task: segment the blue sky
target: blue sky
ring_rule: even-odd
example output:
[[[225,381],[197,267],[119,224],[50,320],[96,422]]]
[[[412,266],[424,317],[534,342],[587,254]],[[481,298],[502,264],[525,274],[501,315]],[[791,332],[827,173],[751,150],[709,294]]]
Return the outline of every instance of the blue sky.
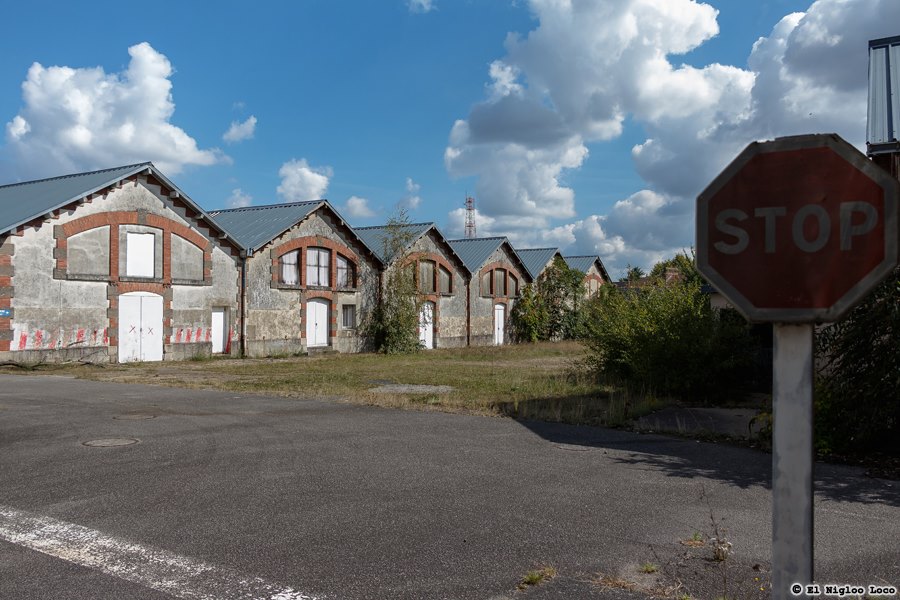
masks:
[[[8,182],[150,160],[207,210],[242,203],[265,204],[326,196],[355,226],[383,223],[401,202],[415,221],[434,220],[449,236],[461,235],[461,208],[466,192],[477,197],[479,234],[506,234],[520,246],[560,246],[565,253],[599,253],[614,276],[628,264],[647,266],[693,243],[692,202],[705,183],[749,141],[793,133],[837,131],[859,146],[864,143],[866,39],[899,34],[900,4],[894,0],[775,0],[758,2],[670,0],[420,0],[217,3],[160,2],[133,8],[117,3],[16,3],[3,9],[9,26],[0,40],[0,98],[0,181]]]

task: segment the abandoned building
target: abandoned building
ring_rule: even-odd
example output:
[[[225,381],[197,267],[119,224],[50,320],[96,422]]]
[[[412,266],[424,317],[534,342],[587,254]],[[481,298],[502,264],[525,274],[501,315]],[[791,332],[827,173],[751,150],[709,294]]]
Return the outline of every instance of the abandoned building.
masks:
[[[611,279],[599,256],[593,255],[582,255],[580,256],[565,256],[563,257],[570,268],[575,269],[584,273],[585,296],[591,296],[597,292],[603,284],[611,283]]]
[[[524,285],[532,281],[527,269],[506,237],[450,239],[449,244],[463,261],[471,275],[468,297],[468,345],[501,345],[510,341],[507,323],[512,305]]]
[[[364,347],[358,324],[376,303],[381,266],[378,258],[326,200],[212,210],[211,216],[242,245],[246,252],[243,287],[245,299],[244,330],[244,350],[247,356],[268,356],[330,349],[341,352],[358,352]]]
[[[0,186],[0,358],[25,362],[71,360],[111,361],[168,360],[213,353],[235,354],[239,351],[234,316],[240,313],[239,245],[187,196],[149,162],[110,169]]]
[[[467,346],[467,288],[470,277],[465,265],[436,226],[430,223],[403,224],[396,227],[378,226],[356,228],[356,232],[379,257],[387,269],[412,266],[417,288],[421,297],[418,325],[420,345],[426,349]],[[391,236],[400,238],[392,242]]]
[[[528,271],[532,281],[536,282],[541,274],[557,259],[562,259],[562,255],[558,248],[515,249],[515,250]]]

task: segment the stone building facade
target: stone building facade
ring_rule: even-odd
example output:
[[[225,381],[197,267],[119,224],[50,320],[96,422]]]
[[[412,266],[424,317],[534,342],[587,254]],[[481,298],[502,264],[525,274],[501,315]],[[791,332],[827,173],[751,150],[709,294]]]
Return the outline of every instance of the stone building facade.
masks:
[[[206,214],[149,162],[111,169],[0,187],[0,358],[24,362],[70,360],[110,361],[169,360],[216,353],[237,354],[239,346],[234,316],[240,313],[240,248]]]
[[[245,351],[248,356],[266,356],[301,353],[319,349],[343,352],[357,352],[364,348],[359,326],[376,301],[381,266],[377,258],[328,202],[323,200],[212,211],[213,218],[236,237],[247,251],[245,266]]]
[[[450,245],[463,260],[472,274],[468,294],[468,345],[501,345],[509,342],[510,336],[508,324],[510,312],[523,287],[531,281],[528,271],[509,242],[505,237],[450,240]]]

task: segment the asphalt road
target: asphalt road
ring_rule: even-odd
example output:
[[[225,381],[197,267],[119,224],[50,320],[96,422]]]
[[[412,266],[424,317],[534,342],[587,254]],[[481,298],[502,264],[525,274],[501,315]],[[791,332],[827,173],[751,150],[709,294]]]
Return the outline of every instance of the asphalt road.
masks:
[[[750,450],[651,435],[428,412],[397,411],[339,403],[144,386],[86,382],[69,378],[0,376],[0,599],[320,598],[339,599],[632,598],[646,594],[596,584],[602,573],[608,582],[629,580],[644,586],[680,581],[695,598],[723,595],[719,587],[730,585],[746,598],[767,581],[770,534],[770,456]],[[866,478],[858,469],[817,464],[816,571],[819,582],[900,584],[900,483]],[[714,522],[734,546],[722,582],[721,565],[708,560],[708,548],[692,549],[678,543],[696,532],[711,536]],[[521,592],[515,588],[527,571],[544,566],[556,568],[555,579]],[[89,447],[85,441],[129,437],[139,442],[117,447]],[[640,566],[651,561],[661,567],[655,575],[640,574]]]

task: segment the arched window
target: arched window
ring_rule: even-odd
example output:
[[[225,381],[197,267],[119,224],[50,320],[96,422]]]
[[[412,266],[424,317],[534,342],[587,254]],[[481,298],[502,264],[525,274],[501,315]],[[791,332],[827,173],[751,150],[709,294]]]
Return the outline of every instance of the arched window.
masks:
[[[330,284],[329,278],[330,256],[330,251],[324,248],[311,247],[307,249],[307,260],[306,267],[307,279],[306,284],[309,286],[317,286],[328,287]]]
[[[449,270],[443,267],[439,267],[440,291],[441,294],[448,294],[452,293],[452,276]]]
[[[431,294],[435,293],[435,262],[427,260],[423,260],[419,262],[419,269],[418,288],[421,293],[427,294]]]
[[[281,282],[286,285],[299,285],[299,250],[295,250],[290,252],[286,253],[281,256]]]
[[[336,263],[337,287],[339,289],[350,289],[355,287],[355,276],[353,263],[343,256],[337,254]]]

